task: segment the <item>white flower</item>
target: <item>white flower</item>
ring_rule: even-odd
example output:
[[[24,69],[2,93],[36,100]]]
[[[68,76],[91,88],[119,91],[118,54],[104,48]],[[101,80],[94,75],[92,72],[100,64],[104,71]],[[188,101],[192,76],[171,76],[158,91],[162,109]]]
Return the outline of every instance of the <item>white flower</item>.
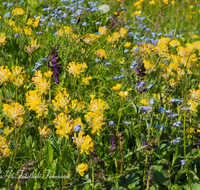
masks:
[[[109,5],[105,4],[100,6],[97,8],[101,11],[103,11],[103,13],[107,13],[110,9]]]

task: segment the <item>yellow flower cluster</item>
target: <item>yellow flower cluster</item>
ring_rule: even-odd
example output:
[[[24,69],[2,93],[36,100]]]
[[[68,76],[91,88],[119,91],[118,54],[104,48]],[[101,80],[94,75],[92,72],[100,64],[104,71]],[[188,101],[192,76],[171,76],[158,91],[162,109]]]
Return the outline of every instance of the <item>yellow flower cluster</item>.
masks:
[[[112,87],[113,90],[119,90],[121,87],[123,85],[118,83],[117,85]]]
[[[40,135],[43,137],[47,137],[47,135],[50,131],[51,130],[46,128],[48,127],[44,126],[43,130],[40,126],[38,127]]]
[[[10,149],[8,148],[8,144],[6,139],[2,136],[0,134],[0,157],[9,157],[11,153]]]
[[[31,46],[25,47],[27,48],[27,52],[30,53],[32,53],[40,47],[40,44],[37,44],[37,39],[35,40],[32,39],[31,42]]]
[[[95,36],[95,35],[91,33],[92,34],[87,34],[83,37],[83,41],[86,43],[91,45],[94,41],[95,42],[98,37],[98,35]]]
[[[89,112],[84,116],[92,129],[92,134],[96,133],[97,131],[97,135],[100,135],[100,133],[103,129],[102,130],[102,125],[106,124],[103,122],[105,118],[104,117],[103,111],[106,109],[108,109],[106,102],[100,99],[94,99],[92,100],[91,100],[89,105],[88,108]]]
[[[74,75],[75,78],[77,76],[79,79],[81,74],[82,76],[82,73],[84,73],[88,67],[87,67],[86,63],[82,62],[84,63],[78,64],[80,63],[71,62],[70,62],[68,67],[67,65],[67,70],[70,74]]]
[[[13,15],[17,16],[21,16],[25,14],[25,11],[21,8],[17,8],[13,10],[12,13]]]
[[[81,152],[81,154],[85,152],[87,155],[91,152],[93,152],[94,148],[94,142],[92,142],[92,138],[88,135],[87,136],[83,136],[84,133],[83,132],[79,132],[77,138],[75,133],[75,136],[74,134],[75,139],[73,140],[75,144],[79,147],[80,147],[81,151],[80,154]]]
[[[82,79],[82,82],[87,85],[89,85],[89,80],[93,79],[92,78],[91,75],[90,77],[86,77]]]
[[[78,102],[78,100],[76,99],[71,101],[73,102],[72,103],[71,108],[77,112],[79,112],[85,108],[85,106],[86,102],[82,101]]]
[[[41,93],[39,93],[38,89],[34,90],[31,90],[26,93],[26,103],[25,105],[30,107],[27,109],[35,111],[37,114],[37,118],[39,118],[41,116],[47,117],[46,116],[48,113],[48,107],[46,103],[46,100],[44,100],[42,101]]]
[[[44,93],[47,94],[47,92],[50,88],[50,84],[49,80],[47,83],[47,80],[42,78],[43,75],[42,75],[41,71],[36,71],[34,77],[33,75],[32,80],[39,92],[42,94]]]
[[[100,49],[96,51],[95,54],[97,57],[102,58],[107,58],[107,55],[105,50],[101,49]]]
[[[0,83],[4,82],[10,79],[12,75],[10,71],[7,67],[6,65],[4,69],[4,66],[0,66]]]
[[[38,27],[40,19],[40,16],[38,16],[37,18],[36,16],[34,23],[33,22],[33,27],[36,27],[34,28]]]
[[[6,45],[4,44],[8,41],[6,41],[6,37],[5,34],[2,33],[0,39],[0,47],[4,45]]]
[[[62,36],[63,34],[67,34],[67,36],[70,35],[72,35],[72,31],[73,32],[71,28],[68,26],[64,26],[64,31],[61,27],[56,33],[57,36]]]
[[[17,87],[19,87],[23,85],[24,77],[22,75],[18,75],[21,73],[22,69],[22,67],[16,66],[17,67],[12,67],[12,71],[13,73],[12,74],[11,81],[13,84],[14,85]]]
[[[56,94],[55,93],[55,98],[52,100],[53,108],[54,111],[60,110],[64,110],[67,114],[69,112],[68,110],[68,106],[70,99],[69,95],[66,90],[66,88],[58,88]]]
[[[120,35],[118,32],[114,32],[112,35],[108,35],[107,40],[109,43],[113,43],[119,41]]]
[[[126,91],[122,92],[124,91],[121,91],[117,94],[123,98],[126,98],[124,97],[128,96],[129,93]]]
[[[108,31],[108,29],[104,27],[100,27],[99,29],[98,27],[98,33],[99,31],[100,35],[105,35]]]
[[[88,170],[88,165],[83,163],[81,164],[80,164],[76,167],[76,171],[82,176],[86,173],[84,172]]]
[[[5,104],[3,105],[3,109],[2,109],[5,115],[9,117],[13,120],[14,120],[15,124],[15,126],[19,126],[23,124],[23,118],[25,114],[25,111],[22,105],[17,102],[15,102],[11,103],[9,106],[9,104]]]
[[[63,113],[60,113],[54,120],[53,122],[56,124],[56,134],[58,134],[62,137],[60,138],[66,137],[67,139],[69,138],[69,134],[72,134],[72,130],[74,126],[73,121],[73,119],[70,120],[70,116],[67,117],[67,115]]]

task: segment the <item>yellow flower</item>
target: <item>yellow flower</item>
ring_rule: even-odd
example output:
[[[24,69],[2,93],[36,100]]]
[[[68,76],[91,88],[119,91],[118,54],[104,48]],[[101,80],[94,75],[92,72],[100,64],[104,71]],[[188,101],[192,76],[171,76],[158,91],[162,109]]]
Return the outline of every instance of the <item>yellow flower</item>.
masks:
[[[98,37],[94,35],[94,34],[86,34],[84,37],[83,41],[86,43],[91,45],[93,41],[94,42],[97,38]]]
[[[0,83],[4,82],[10,79],[12,75],[9,69],[8,70],[6,65],[4,70],[4,66],[0,66]]]
[[[24,30],[25,34],[26,35],[31,36],[32,34],[32,29],[31,28],[26,26]]]
[[[91,95],[90,94],[90,98],[93,100],[95,98],[95,94]]]
[[[76,171],[82,176],[84,176],[86,170],[87,172],[88,169],[88,165],[86,164],[82,164],[84,163],[80,164],[76,167]]]
[[[42,130],[40,126],[38,128],[41,136],[43,137],[47,137],[47,135],[50,131],[50,129],[46,129],[48,128],[44,125],[44,128]]]
[[[93,79],[92,78],[91,76],[89,77],[83,78],[82,81],[84,84],[89,85],[89,80]]]
[[[4,44],[8,41],[6,41],[6,37],[5,34],[2,33],[0,39],[0,48],[2,45],[6,45]]]
[[[38,16],[37,18],[36,16],[34,23],[33,22],[33,27],[38,27],[39,22],[40,20],[40,16]]]
[[[106,109],[108,109],[108,107],[105,101],[100,99],[93,99],[95,100],[91,100],[89,106],[88,105],[88,110],[94,112],[99,112],[104,113],[102,112]]]
[[[8,125],[7,127],[3,129],[3,134],[7,136],[15,129],[12,127],[10,129]]]
[[[82,101],[78,102],[78,100],[76,99],[71,101],[73,102],[72,103],[71,107],[73,110],[74,108],[76,112],[79,111],[80,111],[85,108],[85,106],[86,102]]]
[[[10,104],[12,105],[6,104],[3,105],[3,109],[1,110],[3,110],[4,114],[11,118],[20,125],[21,123],[22,125],[24,114],[25,116],[25,111],[23,106],[17,102],[13,102],[13,103]]]
[[[123,85],[118,83],[116,86],[112,87],[113,90],[119,90],[121,87]]]
[[[44,75],[44,76],[48,77],[48,78],[52,76],[53,72],[54,71],[47,71],[49,72],[45,72]]]
[[[128,96],[129,93],[126,91],[123,92],[124,91],[122,91],[117,94],[123,98],[126,98],[124,97]]]
[[[31,43],[31,47],[29,46],[25,48],[27,48],[27,52],[30,53],[32,53],[40,47],[40,44],[37,44],[37,39],[35,40],[32,39]]]
[[[34,19],[31,19],[29,18],[26,24],[27,25],[31,25]]]
[[[150,5],[154,5],[155,3],[155,1],[153,0],[149,2]]]
[[[25,11],[21,8],[17,8],[13,10],[12,13],[12,14],[16,16],[20,16],[25,14]]]
[[[0,119],[0,128],[3,128],[3,121],[2,123]]]
[[[192,38],[198,38],[198,36],[199,35],[193,34]]]
[[[78,137],[76,137],[76,133],[74,134],[74,138],[73,142],[76,143],[77,146],[81,148],[81,152],[80,152],[81,154],[85,152],[87,155],[91,152],[93,152],[94,146],[94,142],[92,142],[92,138],[88,135],[87,136],[83,136],[84,133],[83,132],[79,132],[78,135]]]
[[[98,27],[98,33],[99,31],[100,35],[105,35],[107,33],[108,29],[104,27],[100,27],[99,29]]]
[[[70,116],[67,117],[67,115],[63,113],[60,113],[54,120],[53,122],[56,124],[56,134],[58,134],[62,137],[60,138],[66,137],[67,139],[69,138],[69,134],[72,134],[72,129],[74,126],[72,122],[73,120],[74,119],[70,120]]]
[[[77,76],[79,79],[81,74],[82,75],[83,71],[84,73],[88,67],[87,66],[85,62],[84,64],[84,62],[80,64],[78,63],[76,64],[75,62],[70,62],[68,67],[67,65],[67,69],[69,70],[67,70],[70,74],[74,75],[75,78]]]
[[[126,36],[127,32],[128,31],[124,28],[120,28],[120,32],[119,32],[121,37],[124,38]]]
[[[105,50],[101,49],[100,49],[96,51],[95,54],[97,57],[103,58],[107,58],[107,55]]]
[[[170,41],[169,45],[173,47],[175,47],[180,46],[180,42],[177,40],[174,40]]]
[[[88,123],[91,126],[88,128],[92,128],[91,133],[92,131],[92,135],[93,134],[97,132],[98,137],[99,136],[101,131],[103,131],[102,126],[102,125],[106,124],[102,121],[104,120],[103,116],[104,117],[103,113],[97,112],[88,112],[84,117],[86,118]]]
[[[146,99],[143,99],[139,102],[143,105],[148,105],[148,104]]]
[[[136,11],[136,12],[131,15],[133,16],[142,14],[141,13],[141,11]]]
[[[127,48],[129,47],[131,43],[130,42],[126,42],[124,45],[124,47],[128,47]]]

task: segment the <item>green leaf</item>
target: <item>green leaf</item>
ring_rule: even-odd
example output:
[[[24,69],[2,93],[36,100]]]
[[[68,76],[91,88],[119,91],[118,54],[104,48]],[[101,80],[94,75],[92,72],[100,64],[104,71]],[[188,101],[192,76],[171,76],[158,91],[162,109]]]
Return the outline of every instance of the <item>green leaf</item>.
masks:
[[[129,189],[133,189],[135,187],[135,183],[133,183],[129,185],[128,186]]]
[[[198,180],[194,180],[191,182],[191,186],[192,190],[199,190],[200,188],[200,181]],[[181,186],[186,190],[190,190],[190,188],[188,182],[187,180],[184,185]]]
[[[53,150],[51,145],[49,141],[47,141],[45,145],[45,161],[48,167],[48,165],[50,165],[53,158]]]

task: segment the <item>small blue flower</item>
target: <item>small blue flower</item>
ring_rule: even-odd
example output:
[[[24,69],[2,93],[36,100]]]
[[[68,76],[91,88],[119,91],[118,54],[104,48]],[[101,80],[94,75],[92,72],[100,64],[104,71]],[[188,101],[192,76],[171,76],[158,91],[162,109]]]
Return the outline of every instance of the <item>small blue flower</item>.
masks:
[[[172,114],[172,111],[170,110],[166,110],[166,112],[164,113],[171,114]]]
[[[178,121],[174,123],[173,126],[176,127],[180,127],[181,125],[181,121]]]
[[[181,160],[180,161],[182,166],[184,166],[186,163],[185,159]]]
[[[82,25],[82,26],[86,26],[87,24],[87,22],[83,22]]]
[[[41,61],[46,61],[48,59],[44,58],[41,58]]]
[[[10,15],[10,12],[8,12],[3,16],[6,17],[10,17],[11,13]]]
[[[160,128],[161,131],[162,129],[162,131],[166,129],[166,127],[162,126],[158,124],[158,126],[157,124],[155,128],[157,128],[155,129]]]
[[[172,114],[167,117],[172,118],[178,117],[178,114]]]
[[[36,69],[32,69],[32,72],[36,72],[37,70]]]
[[[13,3],[8,3],[7,6],[9,7],[11,7],[15,4]]]
[[[94,23],[96,24],[94,25],[100,25],[102,24],[98,21]]]
[[[147,102],[152,105],[155,103],[155,99],[153,98],[151,99],[149,99],[151,100]]]
[[[128,35],[131,37],[133,36],[133,33],[131,32],[130,31]]]
[[[19,37],[19,34],[15,34],[15,37]]]
[[[161,106],[158,110],[159,113],[165,113],[165,109],[162,107]]]
[[[100,62],[101,60],[97,58],[95,58],[95,59],[96,62]]]
[[[126,121],[122,122],[127,125],[130,125],[132,123],[127,121]]]
[[[40,61],[37,61],[35,64],[35,68],[37,68],[41,66],[42,66],[42,65]]]
[[[181,138],[179,137],[175,138],[177,139],[170,141],[175,145],[177,143],[179,143]]]
[[[75,125],[73,129],[77,132],[80,130],[81,130],[81,126],[82,125],[79,124]]]
[[[125,53],[129,52],[129,50],[127,49],[125,49],[124,52]]]
[[[111,121],[110,120],[109,125],[117,125],[113,122],[115,121]]]
[[[149,89],[153,87],[153,84],[149,84],[147,87],[147,89]]]

